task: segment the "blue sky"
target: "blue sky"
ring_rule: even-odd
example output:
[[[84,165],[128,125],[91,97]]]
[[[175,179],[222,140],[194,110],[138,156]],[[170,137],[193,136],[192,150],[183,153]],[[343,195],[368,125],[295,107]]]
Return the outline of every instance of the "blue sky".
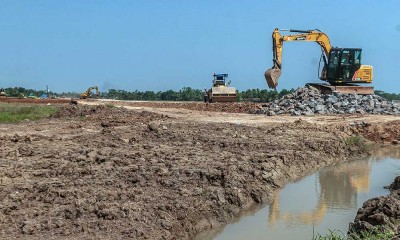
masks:
[[[0,87],[20,86],[28,88],[44,89],[47,84],[53,91],[82,91],[92,85],[98,85],[102,91],[112,88],[130,90],[177,90],[184,86],[195,88],[209,87],[213,73],[228,73],[233,85],[241,90],[252,88],[268,88],[263,76],[265,69],[272,67],[271,34],[274,28],[309,29],[317,28],[327,33],[333,46],[363,48],[363,64],[374,65],[374,88],[390,92],[400,92],[399,76],[400,64],[400,4],[399,0],[371,1],[354,0],[350,1],[312,1],[254,0],[250,1],[234,0],[125,0],[104,1],[44,0],[30,1],[0,0]],[[316,43],[285,43],[283,58],[283,70],[278,89],[299,87],[308,82],[318,82],[317,73],[320,49]]]

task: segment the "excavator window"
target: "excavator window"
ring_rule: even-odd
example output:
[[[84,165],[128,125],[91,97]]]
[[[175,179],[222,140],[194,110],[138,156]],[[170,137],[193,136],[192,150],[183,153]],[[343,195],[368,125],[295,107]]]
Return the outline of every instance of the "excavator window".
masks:
[[[350,64],[350,56],[351,56],[349,51],[343,51],[342,54],[341,61],[341,65],[346,65]]]
[[[354,57],[355,61],[354,64],[356,64],[356,65],[361,63],[361,50],[355,50],[354,53]]]
[[[337,51],[334,50],[330,52],[329,64],[329,68],[335,68],[335,69],[337,68],[339,56]]]

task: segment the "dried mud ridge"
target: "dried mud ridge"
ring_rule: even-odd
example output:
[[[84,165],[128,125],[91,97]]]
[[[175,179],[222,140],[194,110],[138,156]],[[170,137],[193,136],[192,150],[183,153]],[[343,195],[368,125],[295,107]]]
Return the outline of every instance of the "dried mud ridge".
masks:
[[[386,124],[382,123],[383,124],[371,124],[364,122],[356,122],[352,124],[352,128],[353,134],[357,134],[362,136],[367,139],[375,143],[388,144],[393,144],[397,145],[400,144],[400,120],[395,120],[397,121],[392,121]]]
[[[153,102],[149,101],[145,102],[137,101],[124,101],[123,105],[127,106],[138,107],[164,108],[172,108],[193,110],[200,111],[216,112],[239,113],[244,113],[255,112],[261,105],[257,103],[245,102],[220,103],[215,103],[209,104],[211,103],[193,102]],[[109,104],[113,104],[118,105],[121,103],[117,101],[108,101]]]
[[[344,141],[353,131],[351,127],[322,126],[305,122],[300,120],[289,124],[273,124],[263,127],[251,127],[241,125],[191,122],[149,112],[130,111],[122,108],[104,107],[65,106],[54,118],[5,126],[0,134],[0,238],[49,239],[77,238],[98,239],[190,239],[202,231],[228,223],[235,216],[249,208],[252,204],[268,202],[273,195],[274,190],[317,169],[365,153],[357,146],[346,146]]]
[[[358,210],[357,215],[353,223],[350,223],[349,231],[358,233],[362,231],[374,231],[374,228],[378,226],[382,227],[382,226],[395,232],[398,238],[400,237],[400,223],[399,225],[400,217],[400,177],[399,175],[389,187],[388,187],[391,193],[387,196],[376,197],[366,201],[360,209]]]

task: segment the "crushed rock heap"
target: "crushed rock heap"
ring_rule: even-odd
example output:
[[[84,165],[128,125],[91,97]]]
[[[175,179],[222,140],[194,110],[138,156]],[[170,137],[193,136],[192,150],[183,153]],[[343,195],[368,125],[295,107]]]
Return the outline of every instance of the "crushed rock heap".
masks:
[[[388,114],[392,115],[396,114],[400,114],[400,106],[381,97],[376,95],[368,95],[346,94],[337,93],[329,94],[321,94],[318,89],[311,86],[308,86],[299,88],[292,93],[285,95],[280,99],[263,105],[254,113],[265,114],[271,116],[275,115],[288,114],[296,116],[302,115],[311,116],[317,114],[324,114],[328,115],[333,114]]]

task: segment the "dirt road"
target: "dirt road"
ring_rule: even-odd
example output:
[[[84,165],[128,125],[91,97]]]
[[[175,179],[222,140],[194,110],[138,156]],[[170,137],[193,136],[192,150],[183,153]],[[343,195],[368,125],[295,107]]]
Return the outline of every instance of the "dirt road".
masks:
[[[79,101],[82,105],[94,105],[111,104],[117,107],[122,107],[133,110],[143,110],[171,116],[178,119],[182,119],[190,121],[216,123],[227,123],[242,124],[250,126],[264,126],[273,123],[292,123],[300,119],[310,123],[329,125],[348,125],[355,122],[378,123],[382,123],[400,120],[400,116],[390,115],[370,115],[368,114],[340,115],[293,116],[284,115],[276,116],[268,116],[248,113],[251,109],[256,107],[258,104],[248,103],[234,103],[230,104],[218,103],[213,107],[203,103],[176,103],[167,102],[163,103],[157,102],[129,101],[116,101],[100,99],[96,101]],[[233,107],[232,110],[228,110],[232,106],[238,105],[241,107]],[[210,108],[214,111],[205,111]],[[239,108],[240,112],[234,112]]]
[[[77,238],[104,239],[190,239],[204,230],[225,224],[255,203],[267,203],[276,189],[321,167],[366,154],[362,145],[350,144],[345,140],[354,134],[372,126],[348,125],[354,121],[385,122],[391,123],[392,117],[378,118],[374,117],[316,118],[268,117],[238,114],[211,113],[180,109],[131,108],[136,110],[102,106],[78,106],[65,106],[54,118],[16,124],[0,124],[0,221],[1,227],[0,238],[24,238],[73,239]]]

